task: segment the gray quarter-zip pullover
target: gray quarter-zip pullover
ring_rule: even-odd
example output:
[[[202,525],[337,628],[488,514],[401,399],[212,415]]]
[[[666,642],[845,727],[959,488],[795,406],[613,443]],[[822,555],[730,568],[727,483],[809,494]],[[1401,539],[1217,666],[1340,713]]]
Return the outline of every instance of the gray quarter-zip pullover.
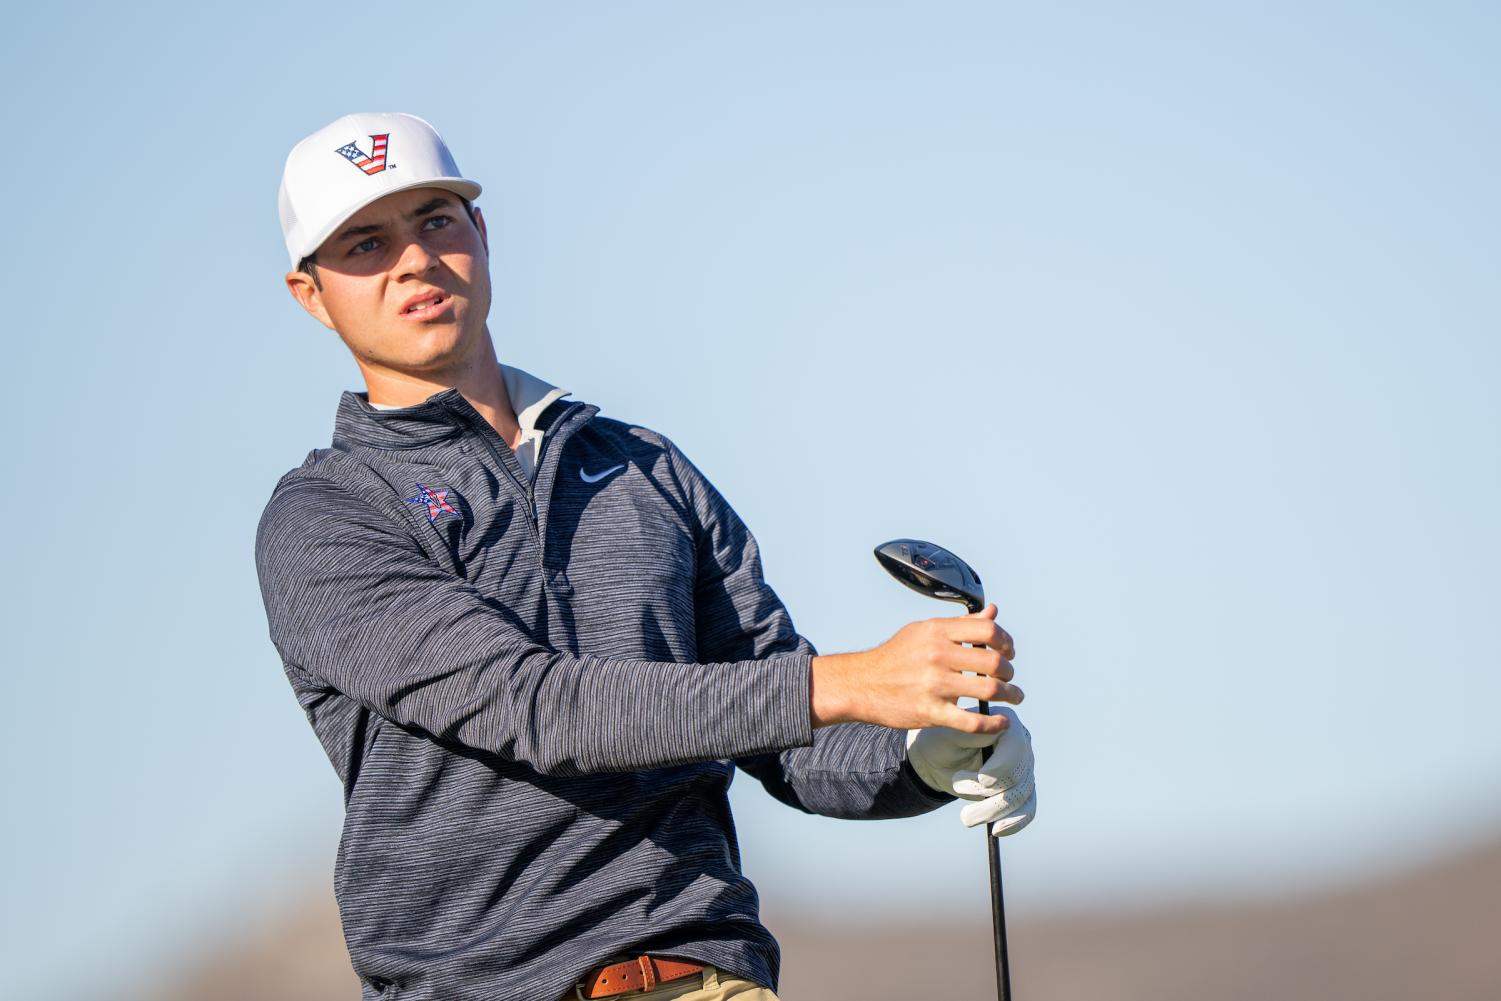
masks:
[[[365,998],[558,1001],[587,968],[619,952],[650,951],[698,959],[775,989],[779,948],[759,919],[757,891],[744,876],[726,792],[737,767],[755,776],[774,797],[798,809],[834,817],[873,819],[918,815],[953,800],[928,788],[905,761],[905,732],[861,723],[811,729],[809,666],[814,652],[762,575],[756,541],[730,505],[670,440],[648,429],[605,417],[542,383],[555,397],[528,416],[541,446],[533,475],[457,389],[445,390],[414,406],[382,411],[352,391],[339,400],[332,442],[279,480],[259,522],[255,554],[271,635],[296,696],[344,785],[346,816],[334,882],[347,943]]]

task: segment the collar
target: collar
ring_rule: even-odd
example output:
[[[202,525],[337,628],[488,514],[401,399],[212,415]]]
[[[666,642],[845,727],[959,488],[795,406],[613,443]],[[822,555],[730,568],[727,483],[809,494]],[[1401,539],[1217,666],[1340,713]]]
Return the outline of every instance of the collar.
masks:
[[[428,445],[461,432],[454,422],[455,411],[473,413],[473,408],[456,388],[448,388],[430,396],[418,404],[402,407],[370,404],[367,392],[345,391],[341,396],[335,418],[334,444],[345,443],[384,448],[410,448]],[[524,437],[537,436],[542,416],[554,402],[571,393],[518,368],[500,364],[502,378]]]

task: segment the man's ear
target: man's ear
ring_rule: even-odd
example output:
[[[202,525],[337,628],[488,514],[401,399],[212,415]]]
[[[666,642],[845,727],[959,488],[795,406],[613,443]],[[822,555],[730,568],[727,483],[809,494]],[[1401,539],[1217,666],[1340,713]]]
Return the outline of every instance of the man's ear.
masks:
[[[335,328],[323,303],[320,291],[307,273],[300,271],[292,271],[285,276],[285,283],[290,293],[307,312],[331,330]]]
[[[488,257],[488,242],[487,231],[482,211],[478,206],[471,205],[475,225],[479,232],[485,250]]]

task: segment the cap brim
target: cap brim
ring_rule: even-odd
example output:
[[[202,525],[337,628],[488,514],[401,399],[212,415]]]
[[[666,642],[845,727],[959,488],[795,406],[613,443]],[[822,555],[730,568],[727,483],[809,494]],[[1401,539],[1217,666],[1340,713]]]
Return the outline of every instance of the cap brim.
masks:
[[[474,200],[482,193],[482,187],[477,183],[460,177],[442,177],[425,179],[398,186],[382,189],[368,198],[353,205],[343,214],[309,237],[300,248],[293,261],[293,267],[312,254],[341,226],[350,218],[365,207],[391,194],[419,188],[434,187],[452,191],[470,201]]]

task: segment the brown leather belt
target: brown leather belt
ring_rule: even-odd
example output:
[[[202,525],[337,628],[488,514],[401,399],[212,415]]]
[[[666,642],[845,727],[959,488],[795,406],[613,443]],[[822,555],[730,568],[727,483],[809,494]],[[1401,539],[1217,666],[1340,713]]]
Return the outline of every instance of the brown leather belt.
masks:
[[[651,990],[660,984],[692,975],[705,969],[705,964],[660,956],[643,954],[635,959],[594,968],[587,972],[575,986],[576,997],[587,999],[606,997],[626,993],[637,993]]]

